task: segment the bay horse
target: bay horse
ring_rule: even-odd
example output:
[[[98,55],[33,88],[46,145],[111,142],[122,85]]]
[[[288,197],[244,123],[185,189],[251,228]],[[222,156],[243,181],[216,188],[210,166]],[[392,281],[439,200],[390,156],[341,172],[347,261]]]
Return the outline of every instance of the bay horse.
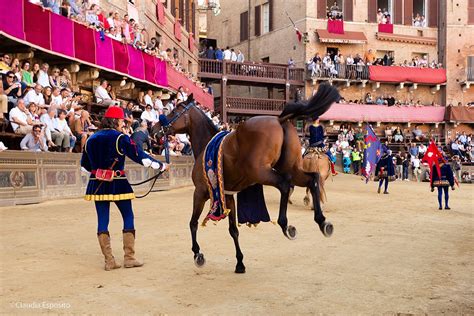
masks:
[[[255,184],[268,185],[277,188],[281,193],[278,219],[278,223],[286,237],[291,240],[296,238],[296,228],[288,224],[287,215],[288,198],[291,184],[309,188],[313,198],[314,218],[324,236],[328,237],[332,235],[333,225],[324,218],[320,203],[320,193],[318,189],[320,178],[319,173],[305,173],[302,168],[301,146],[296,129],[290,121],[299,117],[321,115],[329,109],[332,104],[340,99],[339,91],[334,87],[327,84],[321,84],[316,94],[308,101],[287,103],[279,117],[265,116],[253,117],[242,123],[224,139],[222,146],[224,183],[225,187],[225,202],[229,209],[229,232],[235,244],[237,263],[235,273],[245,273],[245,266],[243,262],[243,255],[239,245],[235,203],[233,193],[241,191]],[[201,109],[197,108],[191,94],[186,101],[180,103],[167,115],[165,124],[157,123],[153,126],[151,135],[155,137],[176,133],[187,133],[190,137],[191,145],[195,160],[192,177],[195,188],[193,198],[193,212],[189,223],[192,239],[192,249],[196,266],[201,267],[206,263],[197,240],[198,221],[205,203],[210,197],[203,167],[203,155],[207,144],[219,130]]]

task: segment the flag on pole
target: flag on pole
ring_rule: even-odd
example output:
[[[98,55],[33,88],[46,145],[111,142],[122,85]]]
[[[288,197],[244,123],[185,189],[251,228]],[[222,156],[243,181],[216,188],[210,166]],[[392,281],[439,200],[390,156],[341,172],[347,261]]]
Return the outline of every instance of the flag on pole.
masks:
[[[297,38],[300,43],[302,41],[303,33],[299,30],[294,22],[289,15],[287,11],[285,11],[286,14],[293,26],[296,33]]]
[[[366,179],[366,184],[369,180],[370,176],[375,170],[375,168],[381,157],[384,151],[381,143],[379,139],[376,135],[372,127],[367,123],[366,130],[366,134],[364,138],[365,145],[364,152],[364,158],[362,172]]]

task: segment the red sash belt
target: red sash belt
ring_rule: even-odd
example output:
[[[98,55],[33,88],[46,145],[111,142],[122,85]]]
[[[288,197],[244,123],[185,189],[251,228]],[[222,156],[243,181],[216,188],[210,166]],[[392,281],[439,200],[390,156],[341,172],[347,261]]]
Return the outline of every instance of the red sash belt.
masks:
[[[121,176],[125,176],[126,174],[124,170],[113,170],[114,176],[117,177]],[[91,174],[96,176],[97,170],[91,170]]]

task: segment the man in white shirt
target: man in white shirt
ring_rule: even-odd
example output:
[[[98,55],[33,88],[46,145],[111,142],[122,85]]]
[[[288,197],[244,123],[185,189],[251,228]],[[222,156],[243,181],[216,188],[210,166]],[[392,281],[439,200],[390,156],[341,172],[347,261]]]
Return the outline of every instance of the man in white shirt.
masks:
[[[230,61],[231,59],[231,52],[229,47],[227,46],[223,53],[223,60],[225,60]]]
[[[49,66],[47,63],[43,63],[38,73],[38,77],[37,84],[41,85],[43,88],[50,87],[51,87],[48,74]]]
[[[234,50],[235,49],[231,49],[231,61],[236,62],[237,62],[237,55]]]
[[[76,138],[73,134],[66,120],[67,112],[61,108],[58,112],[58,116],[53,121],[54,130],[59,133],[63,136],[62,144],[60,145],[62,151],[67,152],[71,152],[74,147],[76,142]]]
[[[36,84],[34,88],[35,89],[32,89],[25,95],[24,100],[25,105],[28,107],[29,103],[34,103],[40,107],[44,106],[45,103],[43,95],[41,92],[42,90],[42,86],[38,84]]]
[[[54,118],[56,114],[56,110],[53,108],[49,108],[47,113],[43,114],[40,118],[40,121],[45,125],[44,132],[47,142],[50,147],[54,147],[61,146],[64,137],[61,133],[57,132],[54,128]]]
[[[153,108],[154,108],[154,111],[156,111],[158,116],[163,113],[163,104],[161,100],[162,94],[162,93],[163,92],[159,91],[155,100]]]
[[[25,135],[31,132],[33,126],[33,122],[31,118],[28,114],[28,111],[25,106],[24,100],[20,98],[18,102],[16,107],[11,109],[9,113],[10,122],[15,133],[19,134],[23,134]]]
[[[150,105],[146,105],[145,111],[142,112],[141,117],[140,117],[142,121],[146,121],[149,128],[153,126],[158,120],[158,118],[152,110],[152,106]]]
[[[119,105],[119,102],[112,100],[106,89],[108,85],[108,84],[107,80],[103,79],[100,80],[100,85],[96,88],[95,95],[97,102],[97,103],[108,106],[109,105]]]
[[[145,106],[146,105],[151,105],[153,108],[153,100],[152,102],[153,91],[151,90],[147,90],[147,94],[144,97]]]

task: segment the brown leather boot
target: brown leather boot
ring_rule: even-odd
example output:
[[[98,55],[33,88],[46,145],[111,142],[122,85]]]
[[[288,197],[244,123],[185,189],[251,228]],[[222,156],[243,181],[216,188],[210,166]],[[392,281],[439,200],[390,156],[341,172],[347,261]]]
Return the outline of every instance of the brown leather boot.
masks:
[[[123,238],[124,260],[124,267],[127,268],[139,267],[143,266],[143,263],[135,259],[134,254],[135,256],[135,251],[134,247],[135,241],[135,230],[123,230]]]
[[[112,254],[112,250],[111,248],[109,232],[100,232],[102,233],[98,233],[98,240],[103,254],[105,258],[105,270],[108,271],[114,269],[120,268],[121,266],[120,264],[116,263],[116,262],[113,255]]]

